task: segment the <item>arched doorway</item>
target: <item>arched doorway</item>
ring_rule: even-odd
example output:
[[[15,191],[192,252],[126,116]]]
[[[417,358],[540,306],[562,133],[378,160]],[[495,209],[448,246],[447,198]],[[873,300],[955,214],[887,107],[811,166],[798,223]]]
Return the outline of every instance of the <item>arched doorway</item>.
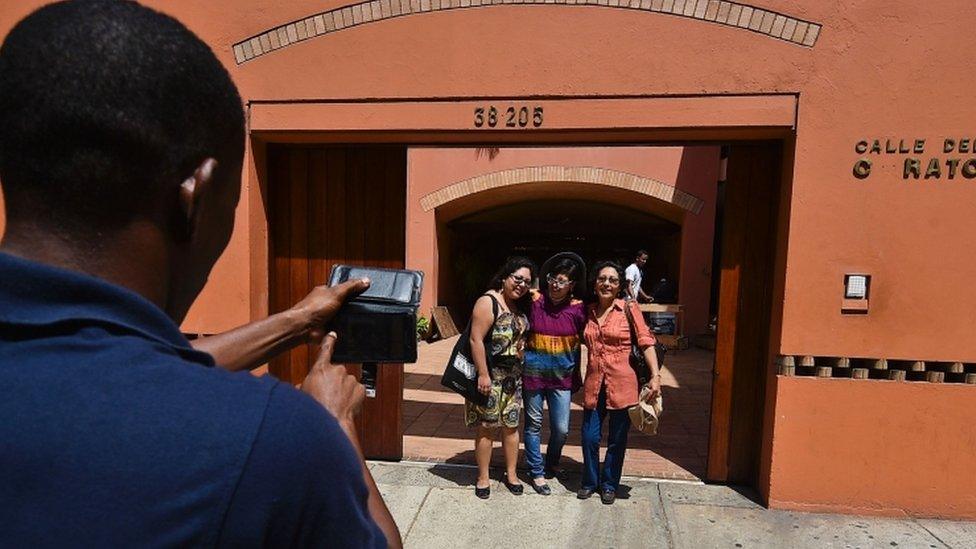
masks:
[[[490,172],[439,188],[420,199],[436,219],[434,231],[438,254],[436,300],[439,305],[447,306],[460,326],[466,323],[473,303],[484,290],[489,277],[508,255],[524,255],[539,264],[558,251],[577,251],[589,266],[604,258],[628,264],[636,249],[648,249],[652,258],[645,270],[647,280],[665,276],[677,282],[680,277],[684,227],[714,215],[713,208],[702,213],[701,199],[662,182],[607,168],[532,166]],[[629,446],[627,474],[688,480],[705,479],[713,352],[696,348],[672,354],[665,381],[668,404],[680,411],[656,438],[633,432]],[[435,376],[442,363],[437,360],[454,342],[450,340],[426,347],[436,359],[406,366],[405,415],[405,458],[473,464],[468,434],[463,427],[460,400],[437,391]],[[572,406],[570,435],[563,462],[571,471],[579,467],[581,458],[579,436],[582,411],[579,393]],[[701,194],[713,202],[719,156],[716,149],[711,156],[702,155],[716,165],[712,175],[712,194]],[[712,234],[698,245],[707,247],[703,255],[711,254]],[[520,151],[503,148],[499,158],[517,156]],[[707,283],[698,290],[707,309]],[[648,154],[647,149],[629,148],[626,152],[636,155]]]
[[[539,264],[555,253],[568,250],[579,253],[588,264],[607,259],[627,264],[636,249],[651,250],[651,259],[645,269],[648,280],[666,277],[676,282],[680,276],[681,232],[685,211],[679,207],[634,191],[588,183],[539,181],[483,191],[454,200],[435,209],[439,269],[437,303],[448,306],[461,323],[465,323],[472,305],[494,271],[510,255],[523,255]]]
[[[521,202],[479,211],[470,215],[439,223],[438,236],[441,249],[442,266],[438,298],[439,302],[455,304],[453,308],[461,318],[470,307],[492,273],[509,255],[524,255],[540,265],[547,258],[561,251],[573,251],[580,254],[589,266],[603,258],[625,263],[636,249],[646,248],[654,251],[646,270],[649,279],[664,277],[677,281],[680,252],[680,225],[636,209],[604,202],[557,198],[559,190],[553,189],[553,199]]]
[[[774,245],[783,234],[780,213],[782,141],[734,143],[729,163],[723,248],[718,342],[711,393],[710,441],[700,454],[708,457],[706,479],[755,484],[759,474],[763,412],[767,395],[765,389],[771,326],[777,280],[773,280]],[[376,198],[398,196],[407,185],[408,163],[402,148],[371,145],[318,145],[267,147],[269,184],[263,189],[271,189],[271,283],[275,289],[269,304],[273,311],[288,301],[275,297],[296,282],[316,280],[313,257],[329,261],[330,253],[320,244],[343,241],[347,254],[355,252],[357,261],[372,261],[371,244],[398,244],[411,220],[375,214]],[[434,206],[430,226],[457,221],[456,227],[477,219],[476,213],[501,209],[517,201],[536,202],[550,199],[555,191],[566,205],[579,200],[619,207],[681,226],[681,216],[688,217],[676,204],[647,196],[632,188],[551,179],[494,187],[492,192],[454,193],[454,198]],[[415,387],[411,379],[403,380],[402,370],[390,366],[379,381],[381,397],[366,403],[361,422],[372,425],[365,440],[368,455],[393,459],[404,457],[401,441],[412,436],[401,429],[402,391],[439,392],[436,378],[429,386]],[[353,204],[355,215],[362,215],[364,231],[310,230],[306,219],[338,221],[334,216],[291,215],[308,211],[302,192],[302,188],[341,192],[342,200],[324,200],[325,205]],[[468,447],[468,434],[461,423],[450,418],[455,405],[444,401],[414,420],[428,422],[433,430],[443,425],[456,427],[450,438]],[[308,352],[293,351],[290,369],[272,366],[272,372],[290,380],[306,368]],[[397,177],[390,193],[375,193],[374,177]],[[383,149],[398,150],[388,167],[379,170],[378,159]],[[369,227],[389,229],[387,237],[374,239]],[[328,160],[333,148],[347,160],[336,164]],[[287,236],[291,245],[286,249],[276,244]],[[315,162],[323,153],[326,157],[324,168]],[[296,149],[309,149],[295,156],[285,151]],[[364,162],[349,165],[349,155]]]

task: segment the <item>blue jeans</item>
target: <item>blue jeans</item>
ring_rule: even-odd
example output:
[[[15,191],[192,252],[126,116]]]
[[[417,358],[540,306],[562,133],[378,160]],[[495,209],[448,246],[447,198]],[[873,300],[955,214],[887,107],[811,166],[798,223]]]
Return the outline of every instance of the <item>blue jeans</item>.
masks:
[[[594,490],[599,486],[600,490],[616,491],[619,485],[626,448],[629,429],[631,423],[627,410],[606,410],[606,391],[605,386],[600,389],[597,408],[593,410],[585,409],[583,414],[582,435],[582,449],[584,464],[581,488]],[[602,469],[600,468],[599,457],[600,444],[602,436],[602,425],[606,416],[609,416],[608,445]]]
[[[524,434],[524,442],[526,462],[532,478],[543,477],[546,469],[553,470],[557,468],[569,429],[571,393],[568,389],[553,389],[531,390],[523,389],[523,399],[526,415]],[[550,429],[550,435],[544,464],[541,452],[541,433],[544,401],[548,404]]]

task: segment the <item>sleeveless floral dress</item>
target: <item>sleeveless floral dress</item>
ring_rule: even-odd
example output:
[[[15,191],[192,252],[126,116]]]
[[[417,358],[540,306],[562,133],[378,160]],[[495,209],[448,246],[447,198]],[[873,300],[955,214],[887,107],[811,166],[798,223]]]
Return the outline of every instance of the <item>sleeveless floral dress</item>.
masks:
[[[485,406],[480,406],[469,401],[465,401],[465,424],[469,427],[480,425],[486,427],[501,427],[518,428],[522,410],[522,381],[523,351],[529,324],[525,314],[506,311],[499,313],[491,332],[491,353],[492,357],[490,371],[492,379],[492,387]]]

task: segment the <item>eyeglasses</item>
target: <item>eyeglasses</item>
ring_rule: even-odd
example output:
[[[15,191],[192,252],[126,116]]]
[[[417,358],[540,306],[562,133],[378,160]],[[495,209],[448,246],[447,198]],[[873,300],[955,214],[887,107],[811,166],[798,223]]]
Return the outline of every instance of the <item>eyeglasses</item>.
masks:
[[[616,277],[611,277],[601,276],[596,279],[596,283],[603,284],[608,283],[612,285],[617,285],[620,283],[620,279]]]
[[[531,282],[531,277],[524,277],[514,274],[508,275],[512,280],[516,286],[523,285],[529,285]]]
[[[566,287],[573,283],[573,281],[566,279],[557,279],[550,275],[547,275],[547,282],[555,288],[557,289],[561,289]]]

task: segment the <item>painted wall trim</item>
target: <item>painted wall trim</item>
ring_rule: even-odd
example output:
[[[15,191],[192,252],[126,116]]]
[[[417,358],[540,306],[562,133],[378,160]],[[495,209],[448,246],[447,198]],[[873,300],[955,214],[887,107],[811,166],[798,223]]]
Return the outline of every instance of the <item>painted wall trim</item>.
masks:
[[[477,176],[463,180],[423,196],[420,200],[421,207],[426,212],[452,201],[472,194],[502,187],[522,184],[542,182],[563,182],[604,185],[628,190],[663,201],[695,214],[699,214],[704,205],[704,201],[669,184],[649,178],[610,169],[591,167],[551,166],[532,166],[499,171]]]
[[[792,132],[796,126],[797,97],[794,93],[760,95],[660,96],[612,98],[502,98],[406,99],[286,101],[281,102],[251,101],[248,106],[249,129],[252,135],[285,142],[297,142],[315,132],[364,132],[395,131],[397,143],[423,141],[430,143],[456,142],[462,134],[471,135],[479,144],[518,140],[539,144],[553,141],[568,130],[597,131],[594,135],[569,137],[578,142],[620,142],[627,132],[639,132],[641,144],[649,141],[647,130],[688,130],[697,132],[700,141],[703,129],[726,130],[730,132]],[[546,124],[540,128],[474,127],[475,110],[489,104],[504,105],[527,103],[544,107]],[[757,135],[731,137],[727,132],[718,138],[712,133],[705,139],[770,139]],[[429,134],[442,131],[462,133],[451,136]]]
[[[577,5],[641,11],[680,17],[741,29],[803,47],[814,47],[822,29],[821,24],[741,3],[718,0],[368,0],[351,5],[322,12],[269,29],[234,44],[232,49],[238,65],[294,44],[356,26],[409,15],[449,10],[477,8],[511,4],[526,5]]]

